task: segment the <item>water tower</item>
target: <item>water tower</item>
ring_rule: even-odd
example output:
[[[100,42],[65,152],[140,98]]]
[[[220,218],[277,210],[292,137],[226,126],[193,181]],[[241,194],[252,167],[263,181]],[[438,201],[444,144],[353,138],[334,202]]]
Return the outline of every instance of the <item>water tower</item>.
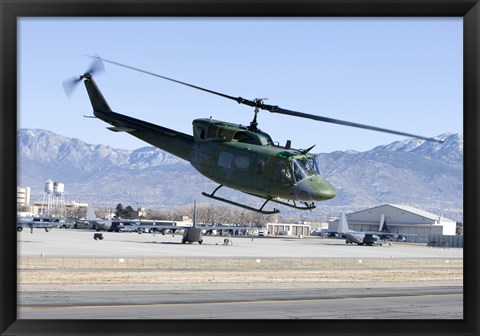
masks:
[[[52,180],[48,179],[45,184],[44,194],[42,204],[42,215],[50,216],[54,215],[61,216],[65,216],[65,202],[64,183],[54,182]]]
[[[59,182],[54,182],[53,186],[54,204],[54,213],[59,215],[65,217],[65,205],[64,188],[64,184]]]

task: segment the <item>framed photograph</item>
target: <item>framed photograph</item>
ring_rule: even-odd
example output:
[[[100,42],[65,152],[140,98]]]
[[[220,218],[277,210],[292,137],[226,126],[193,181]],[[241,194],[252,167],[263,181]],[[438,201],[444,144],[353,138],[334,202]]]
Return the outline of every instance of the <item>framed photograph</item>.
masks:
[[[69,334],[127,335],[212,334],[340,334],[411,334],[478,335],[478,229],[479,75],[480,9],[477,1],[398,0],[368,1],[184,1],[110,1],[12,2],[0,0],[2,17],[1,126],[1,269],[2,279],[0,329],[2,335]],[[378,204],[379,200],[364,193],[365,184],[379,184],[388,179],[390,158],[365,160],[386,174],[369,182],[368,164],[351,172],[349,162],[338,166],[343,175],[334,175],[325,164],[335,155],[352,156],[381,146],[398,149],[428,142],[439,144],[450,141],[462,146],[457,179],[431,172],[441,164],[440,158],[409,163],[430,172],[432,183],[447,196],[435,210],[438,216],[461,224],[463,249],[445,249],[444,242],[432,242],[432,225],[401,236],[420,236],[433,260],[463,263],[463,288],[430,295],[431,303],[451,308],[451,315],[418,317],[419,305],[412,302],[410,316],[404,305],[395,313],[377,306],[378,316],[366,313],[382,295],[393,301],[407,297],[401,289],[379,293],[373,288],[352,289],[350,294],[314,296],[306,292],[293,296],[263,296],[246,280],[229,289],[228,281],[217,288],[226,297],[208,301],[216,286],[197,287],[188,292],[191,300],[176,306],[180,283],[162,300],[149,293],[155,286],[136,287],[129,293],[110,287],[104,299],[90,305],[69,287],[63,289],[63,302],[57,302],[47,284],[29,293],[37,302],[20,311],[18,262],[24,263],[18,243],[19,232],[12,227],[18,211],[18,188],[26,179],[39,193],[45,181],[19,175],[20,150],[26,137],[52,137],[74,139],[78,144],[101,144],[103,152],[118,147],[143,159],[130,165],[143,167],[160,158],[146,147],[152,145],[172,153],[161,160],[188,160],[188,167],[171,165],[172,169],[198,170],[204,176],[178,181],[178,174],[145,170],[128,176],[108,166],[109,174],[93,175],[92,184],[84,188],[82,179],[65,186],[68,194],[78,200],[94,188],[99,192],[85,203],[117,202],[136,206],[139,218],[141,206],[154,209],[156,203],[176,205],[196,202],[190,222],[213,226],[230,221],[239,226],[252,219],[245,213],[253,210],[270,219],[249,241],[299,240],[310,234],[309,215],[298,216],[295,225],[285,226],[275,216],[290,209],[329,218],[327,232],[346,236],[347,245],[387,245],[373,226],[343,215],[346,203]],[[152,247],[200,246],[204,240],[186,234],[175,237],[175,230],[163,224],[171,239],[145,241],[154,225],[144,221],[142,235],[135,235],[135,244]],[[126,269],[125,259],[107,250],[129,233],[122,233],[110,241],[97,232],[88,233],[100,248],[83,252],[82,257],[109,257]],[[412,179],[399,164],[391,171],[401,175],[390,199],[411,193],[411,204],[428,197],[414,190]],[[53,178],[82,174],[77,167],[88,163],[70,150],[64,153],[65,164]],[[210,207],[197,205],[200,193],[218,203],[228,203],[240,209],[233,220]],[[271,245],[263,256],[288,263],[299,254]],[[236,238],[222,236],[201,246],[233,246]],[[362,250],[351,267],[373,260],[376,252]],[[253,264],[239,267],[260,267],[263,259],[252,257],[250,246],[240,253],[250,256]],[[31,156],[47,154],[49,146],[62,146],[49,140]],[[118,297],[137,293],[144,299],[126,304]],[[211,146],[228,142],[241,145],[231,152]],[[215,156],[215,174],[208,169],[209,155]],[[249,145],[258,143],[272,152],[255,151]],[[279,201],[284,195],[295,195],[296,203]],[[261,309],[279,302],[289,309]],[[108,160],[120,160],[121,151],[113,151]],[[382,213],[380,226],[394,222]],[[110,312],[107,307],[109,299],[119,303]],[[430,212],[416,213],[427,222]],[[413,293],[409,296],[428,297],[428,293]],[[356,231],[349,236],[341,225]],[[132,278],[139,279],[138,270],[132,269]],[[179,196],[176,191],[184,187],[189,190]],[[335,292],[335,278],[327,287]],[[196,142],[195,154],[186,151]],[[282,279],[270,285],[282,288]],[[125,232],[129,223],[119,224]],[[371,213],[376,207],[363,206]],[[263,176],[271,173],[267,184]],[[461,316],[456,311],[463,304]]]

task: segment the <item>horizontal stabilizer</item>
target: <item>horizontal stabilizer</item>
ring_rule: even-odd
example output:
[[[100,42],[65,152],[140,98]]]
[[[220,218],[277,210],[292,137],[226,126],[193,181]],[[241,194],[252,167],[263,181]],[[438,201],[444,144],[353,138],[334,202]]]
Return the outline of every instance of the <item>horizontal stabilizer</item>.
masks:
[[[117,127],[107,127],[110,131],[117,132],[127,132],[127,133],[136,131],[136,129],[125,127],[115,126]]]

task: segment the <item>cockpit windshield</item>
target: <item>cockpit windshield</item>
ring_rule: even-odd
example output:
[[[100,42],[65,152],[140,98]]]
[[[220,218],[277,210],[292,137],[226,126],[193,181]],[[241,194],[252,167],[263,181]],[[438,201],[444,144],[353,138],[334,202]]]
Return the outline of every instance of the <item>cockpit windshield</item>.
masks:
[[[294,159],[293,162],[293,167],[295,178],[297,182],[313,175],[318,175],[320,174],[316,157],[308,157],[310,158],[298,159]]]

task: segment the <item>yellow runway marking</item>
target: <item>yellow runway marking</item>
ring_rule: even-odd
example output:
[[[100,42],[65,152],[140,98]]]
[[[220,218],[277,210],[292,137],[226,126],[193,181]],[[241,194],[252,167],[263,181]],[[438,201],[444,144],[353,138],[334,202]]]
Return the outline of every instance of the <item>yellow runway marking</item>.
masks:
[[[97,309],[120,308],[147,307],[167,307],[178,306],[223,305],[252,304],[263,304],[286,303],[314,302],[327,301],[356,300],[394,299],[402,299],[428,297],[451,296],[463,296],[463,294],[455,293],[448,293],[444,294],[426,294],[402,296],[386,296],[364,297],[331,298],[307,299],[290,299],[247,301],[231,301],[187,303],[163,303],[141,304],[115,305],[76,306],[53,306],[31,307],[18,307],[17,310],[53,310],[76,309]]]

